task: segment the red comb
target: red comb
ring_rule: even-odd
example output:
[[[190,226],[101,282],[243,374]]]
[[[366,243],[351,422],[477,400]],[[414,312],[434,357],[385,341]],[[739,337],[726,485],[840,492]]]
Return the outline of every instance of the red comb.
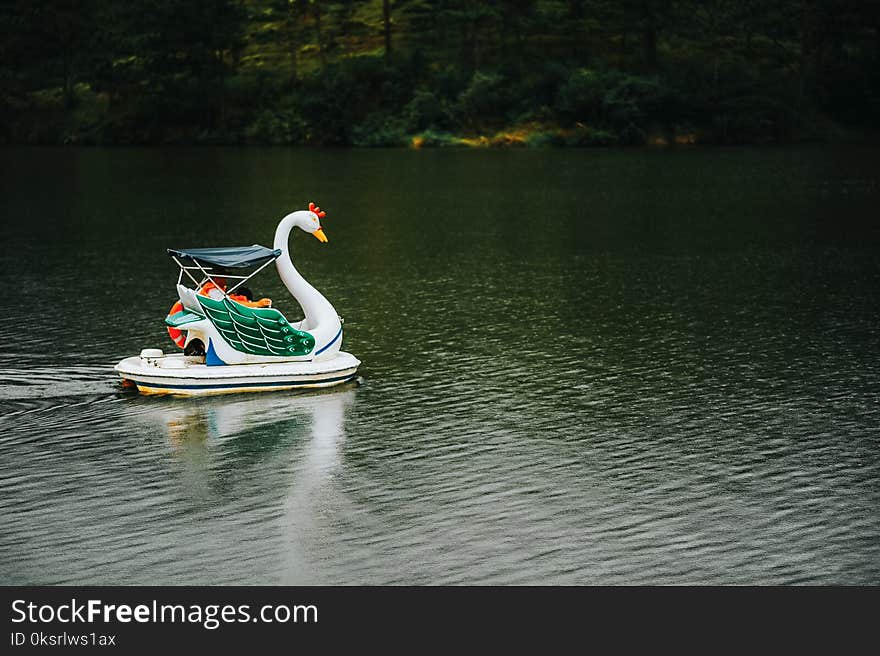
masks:
[[[314,202],[310,202],[308,207],[311,212],[315,213],[318,217],[322,219],[325,217],[326,213],[322,211],[320,207],[316,206]]]

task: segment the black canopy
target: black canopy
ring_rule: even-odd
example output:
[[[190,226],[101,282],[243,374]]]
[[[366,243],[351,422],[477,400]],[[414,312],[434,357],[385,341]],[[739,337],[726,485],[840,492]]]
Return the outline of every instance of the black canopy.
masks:
[[[281,250],[274,250],[258,245],[251,246],[208,248],[184,249],[168,249],[168,254],[186,262],[196,261],[203,266],[209,265],[224,268],[245,268],[263,264],[280,256],[282,252]]]

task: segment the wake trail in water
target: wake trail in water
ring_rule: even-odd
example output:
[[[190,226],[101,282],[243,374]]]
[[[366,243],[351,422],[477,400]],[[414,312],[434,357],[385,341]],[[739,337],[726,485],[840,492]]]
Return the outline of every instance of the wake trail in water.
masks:
[[[72,365],[31,368],[0,368],[0,403],[5,407],[13,407],[17,405],[28,405],[32,403],[39,407],[45,408],[60,404],[62,399],[99,394],[110,394],[119,392],[121,388],[118,379],[112,369],[112,365]]]

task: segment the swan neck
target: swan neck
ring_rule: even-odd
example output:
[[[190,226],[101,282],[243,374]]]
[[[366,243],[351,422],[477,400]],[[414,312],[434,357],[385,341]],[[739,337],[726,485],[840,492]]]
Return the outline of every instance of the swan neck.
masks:
[[[283,283],[302,308],[305,316],[302,328],[308,331],[316,331],[322,324],[338,322],[338,318],[334,309],[327,299],[319,292],[298,272],[291,259],[289,249],[290,232],[297,222],[297,212],[284,218],[277,227],[274,240],[274,249],[283,251],[276,261],[276,268]]]

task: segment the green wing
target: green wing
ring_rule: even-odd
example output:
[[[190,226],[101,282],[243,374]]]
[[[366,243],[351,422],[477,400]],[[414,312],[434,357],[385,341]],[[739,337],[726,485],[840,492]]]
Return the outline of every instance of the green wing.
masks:
[[[165,320],[166,325],[177,328],[186,324],[201,320],[205,317],[186,310],[182,310],[172,315],[169,315]]]
[[[280,311],[273,308],[251,308],[226,298],[220,301],[198,295],[198,300],[205,311],[206,315],[222,336],[235,350],[255,355],[282,356],[297,356],[306,355],[314,349],[316,339],[309,333],[297,330],[292,327]]]

